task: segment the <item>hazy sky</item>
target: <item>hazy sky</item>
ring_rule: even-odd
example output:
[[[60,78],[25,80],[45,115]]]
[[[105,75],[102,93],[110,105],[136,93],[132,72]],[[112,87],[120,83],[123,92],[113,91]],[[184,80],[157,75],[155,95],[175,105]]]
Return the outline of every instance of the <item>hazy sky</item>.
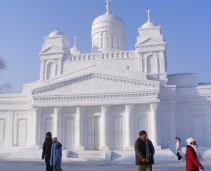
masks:
[[[63,32],[70,42],[70,47],[73,47],[73,37],[78,36],[78,46],[85,53],[91,52],[91,26],[94,19],[100,15],[104,14],[106,10],[106,5],[105,0],[0,0],[0,55],[7,62],[8,68],[4,71],[0,71],[0,82],[10,82],[12,86],[12,92],[21,92],[23,84],[33,82],[39,79],[39,73],[40,61],[38,53],[41,51],[41,47],[44,42],[44,37],[49,35],[49,33],[57,29]],[[124,22],[126,26],[126,50],[134,50],[135,45],[138,34],[137,29],[147,21],[147,10],[151,8],[151,20],[162,27],[162,32],[167,45],[168,74],[179,73],[197,73],[200,82],[211,82],[211,9],[211,0],[202,1],[192,0],[112,0],[111,5],[111,12],[121,18]]]

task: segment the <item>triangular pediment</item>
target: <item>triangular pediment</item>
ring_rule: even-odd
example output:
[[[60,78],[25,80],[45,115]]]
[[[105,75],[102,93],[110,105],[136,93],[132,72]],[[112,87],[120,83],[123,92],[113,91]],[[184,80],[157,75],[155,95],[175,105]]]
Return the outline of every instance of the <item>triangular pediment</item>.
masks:
[[[63,95],[67,96],[68,95],[73,95],[98,94],[119,93],[135,92],[133,91],[142,92],[158,92],[159,90],[159,82],[148,80],[144,81],[142,80],[138,80],[110,75],[105,75],[98,73],[89,73],[91,74],[82,75],[74,78],[69,78],[68,80],[64,80],[56,83],[54,83],[41,87],[32,90],[32,94],[36,96],[39,95],[51,96],[56,95],[56,96]]]
[[[51,46],[47,48],[46,49],[41,51],[40,54],[44,54],[55,53],[61,53],[65,52],[61,49],[55,46]]]
[[[163,43],[163,41],[156,40],[151,38],[149,38],[147,39],[142,41],[136,44],[139,45],[150,45]]]

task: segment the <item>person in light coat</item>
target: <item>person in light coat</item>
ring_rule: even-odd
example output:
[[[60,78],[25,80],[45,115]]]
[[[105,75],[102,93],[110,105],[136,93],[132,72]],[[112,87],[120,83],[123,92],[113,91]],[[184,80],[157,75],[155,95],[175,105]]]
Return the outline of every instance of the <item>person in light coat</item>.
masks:
[[[180,145],[181,141],[180,138],[176,137],[175,139],[176,143],[176,152],[178,159],[178,161],[182,161],[182,156],[180,155],[181,149]]]
[[[53,143],[51,148],[51,152],[50,163],[53,168],[53,171],[62,171],[61,167],[62,153],[62,147],[61,142],[60,144],[57,140],[57,137],[54,137],[52,141]]]

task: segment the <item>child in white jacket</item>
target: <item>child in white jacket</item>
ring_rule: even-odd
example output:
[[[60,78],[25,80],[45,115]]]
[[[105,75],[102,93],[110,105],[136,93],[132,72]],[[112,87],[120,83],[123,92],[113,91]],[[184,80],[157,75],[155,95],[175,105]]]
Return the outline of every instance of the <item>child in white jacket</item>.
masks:
[[[178,161],[182,161],[182,156],[178,153],[180,153],[180,147],[181,149],[180,145],[181,141],[180,138],[177,137],[175,138],[176,142],[176,152],[178,159]]]

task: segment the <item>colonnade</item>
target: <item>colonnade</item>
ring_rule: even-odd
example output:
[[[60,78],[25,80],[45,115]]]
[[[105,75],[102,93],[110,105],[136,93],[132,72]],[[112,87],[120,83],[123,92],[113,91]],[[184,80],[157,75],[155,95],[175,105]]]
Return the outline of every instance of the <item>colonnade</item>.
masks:
[[[159,134],[160,127],[158,119],[159,113],[159,103],[150,103],[149,105],[151,110],[149,118],[150,119],[149,126],[150,134],[150,138],[156,148],[160,148],[161,143],[160,142],[160,132]],[[124,115],[124,127],[125,131],[123,135],[125,140],[124,145],[122,150],[133,150],[132,138],[133,134],[132,135],[133,128],[132,119],[134,105],[132,104],[128,104],[124,105],[125,110]],[[108,150],[110,149],[108,141],[108,117],[110,106],[108,105],[103,105],[99,107],[101,107],[100,124],[100,141],[99,150]],[[86,148],[84,147],[83,138],[83,126],[84,110],[85,107],[81,106],[77,106],[76,108],[75,123],[75,150],[85,150]],[[37,107],[33,107],[34,119],[34,138],[32,147],[37,147],[39,144],[38,139],[38,121],[39,123],[38,115],[40,114],[41,108]],[[61,113],[62,107],[54,107],[53,122],[53,128],[54,136],[59,136],[59,116]]]

